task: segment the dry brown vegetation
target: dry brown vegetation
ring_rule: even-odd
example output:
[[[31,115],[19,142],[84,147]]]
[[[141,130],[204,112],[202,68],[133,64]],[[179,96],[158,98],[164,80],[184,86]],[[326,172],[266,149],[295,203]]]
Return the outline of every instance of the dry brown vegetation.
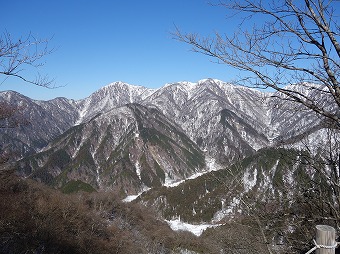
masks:
[[[240,218],[215,229],[209,229],[199,238],[188,232],[175,232],[150,208],[137,203],[123,203],[117,194],[110,192],[102,192],[65,194],[35,181],[18,177],[12,171],[0,170],[0,253],[37,253],[41,254],[50,253],[146,253],[151,254],[156,253],[172,254],[181,253],[181,250],[191,250],[187,253],[207,254],[228,253],[242,254],[249,253],[267,253],[267,243],[262,239],[257,225],[245,218]]]
[[[57,192],[41,185],[37,183],[22,180],[7,172],[1,172],[1,189],[0,215],[1,253],[61,253],[107,253],[111,250],[119,250],[116,241],[109,241],[114,235],[115,228],[104,227],[103,220],[97,219],[97,216],[86,209],[79,199],[71,197],[64,196]]]
[[[123,203],[112,193],[80,193],[67,195],[36,182],[18,177],[11,171],[0,171],[0,253],[138,253],[170,253],[182,248],[192,249],[200,253],[208,253],[207,249],[199,239],[189,233],[182,232],[176,233],[171,230],[167,224],[158,219],[151,209],[137,204]]]

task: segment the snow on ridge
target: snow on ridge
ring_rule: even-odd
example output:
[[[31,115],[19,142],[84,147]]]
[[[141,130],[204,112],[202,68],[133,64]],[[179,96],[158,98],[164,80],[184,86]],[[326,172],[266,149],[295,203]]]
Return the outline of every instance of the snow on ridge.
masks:
[[[113,86],[123,86],[135,88],[146,88],[146,87],[138,85],[134,85],[126,83],[127,82],[119,81],[114,81],[116,82],[112,82],[102,87],[103,88],[109,88]]]
[[[169,87],[178,85],[186,90],[190,90],[194,89],[197,85],[199,83],[196,83],[188,81],[178,81],[180,82],[167,83],[163,86],[158,89],[163,89]]]
[[[103,90],[108,90],[114,87],[116,87],[121,88],[126,90],[129,96],[129,102],[131,103],[136,102],[132,99],[137,96],[138,98],[138,96],[143,100],[154,93],[154,92],[158,90],[158,89],[149,88],[144,86],[138,85],[134,85],[130,84],[120,81],[115,81],[117,82],[113,82],[101,88],[102,89],[97,90],[97,92]]]
[[[323,85],[310,82],[304,82],[300,83],[297,83],[289,84],[283,87],[284,89],[296,91],[304,93],[308,92],[307,93],[311,90],[318,89],[323,90],[323,89],[327,91],[327,88]]]
[[[80,122],[81,124],[88,111],[89,105],[90,107],[90,102],[89,100],[85,100],[85,104],[84,104],[82,109],[78,111],[79,117],[78,115],[78,120],[76,121],[74,125],[75,125],[75,126],[80,124]]]
[[[213,82],[218,84],[223,83],[224,83],[224,82],[218,79],[208,78],[204,79],[202,79],[197,82],[199,84],[205,83],[209,81],[213,81]]]
[[[192,90],[196,88],[198,84],[198,83],[189,82],[187,81],[183,81],[185,82],[180,82],[180,83],[182,86],[183,87],[188,91],[188,90]]]
[[[234,88],[235,87],[243,87],[241,86],[230,83],[228,83],[218,79],[206,78],[208,79],[205,79],[199,80],[197,84],[201,85],[202,84],[206,83],[207,82],[212,82],[216,84],[221,88],[223,87],[223,88],[227,87],[231,88],[230,87]]]

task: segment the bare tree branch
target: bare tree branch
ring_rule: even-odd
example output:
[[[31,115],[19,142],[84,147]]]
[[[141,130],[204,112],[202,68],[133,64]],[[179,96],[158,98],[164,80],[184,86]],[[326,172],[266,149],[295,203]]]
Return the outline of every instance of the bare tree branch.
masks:
[[[173,34],[174,38],[193,46],[193,51],[204,54],[217,60],[221,63],[231,66],[248,74],[238,82],[242,85],[261,88],[272,88],[284,95],[283,98],[291,100],[296,102],[336,123],[340,128],[340,86],[339,82],[340,64],[339,60],[340,52],[340,46],[338,40],[340,33],[337,17],[334,15],[335,11],[336,1],[316,0],[293,1],[289,0],[272,1],[248,0],[237,1],[233,0],[222,0],[217,4],[235,12],[231,18],[235,18],[238,14],[242,14],[242,19],[239,30],[232,36],[217,34],[213,37],[202,37],[197,34],[183,33],[177,28]],[[303,85],[310,82],[310,89],[316,92],[319,96],[315,96],[315,93],[305,93],[286,85],[295,84]],[[252,28],[243,27],[256,17],[256,26]]]
[[[28,68],[34,68],[36,69],[44,65],[43,58],[53,52],[53,50],[48,49],[48,40],[37,39],[31,34],[24,38],[22,37],[18,39],[13,39],[11,35],[7,31],[0,36],[0,74],[9,77],[15,77],[33,85],[49,88],[55,88],[54,79],[50,79],[47,75],[42,75],[37,71],[35,77],[31,79],[31,75],[27,75],[23,74],[24,70]]]
[[[36,69],[43,65],[44,65],[43,58],[53,51],[48,49],[48,40],[43,40],[37,39],[30,33],[26,38],[22,37],[18,39],[14,39],[7,31],[0,36],[0,75],[5,76],[5,80],[9,77],[14,77],[30,84],[47,88],[55,88],[54,79],[51,79],[47,76],[41,75]],[[0,101],[0,129],[16,128],[20,126],[25,126],[29,124],[28,120],[23,115],[21,107],[12,105],[8,102],[4,101]],[[6,148],[6,150],[2,143],[0,146],[0,165],[8,162],[14,153]],[[27,72],[33,69],[36,74],[35,76]]]

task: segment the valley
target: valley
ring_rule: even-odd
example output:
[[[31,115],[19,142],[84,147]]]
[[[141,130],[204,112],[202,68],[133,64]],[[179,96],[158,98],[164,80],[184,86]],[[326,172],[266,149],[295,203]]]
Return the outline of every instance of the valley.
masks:
[[[313,112],[282,97],[279,93],[264,92],[223,82],[215,79],[204,79],[196,83],[182,82],[168,84],[158,89],[150,89],[121,82],[115,82],[100,89],[86,98],[78,101],[64,98],[57,98],[50,101],[36,101],[12,91],[0,92],[0,100],[20,108],[18,115],[26,120],[16,128],[0,128],[1,151],[7,150],[14,153],[9,167],[21,178],[35,181],[68,195],[78,195],[82,193],[111,193],[120,203],[122,207],[140,206],[153,211],[153,217],[177,230],[190,230],[205,243],[199,249],[189,244],[186,248],[176,248],[170,244],[163,250],[155,253],[251,253],[299,253],[309,247],[313,226],[321,222],[337,224],[335,210],[337,206],[331,188],[332,164],[337,165],[340,148],[339,130],[331,128]],[[242,250],[237,249],[239,231],[249,239]],[[325,206],[321,203],[333,202],[334,206]],[[168,236],[171,230],[166,228]]]

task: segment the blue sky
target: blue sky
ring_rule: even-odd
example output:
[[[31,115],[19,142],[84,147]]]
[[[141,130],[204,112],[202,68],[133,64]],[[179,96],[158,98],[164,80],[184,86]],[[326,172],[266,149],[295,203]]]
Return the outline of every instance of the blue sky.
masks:
[[[103,86],[115,81],[121,81],[136,85],[140,85],[152,88],[157,88],[169,83],[179,81],[189,81],[194,82],[206,78],[215,78],[227,81],[233,80],[234,71],[226,66],[214,63],[207,57],[190,51],[190,46],[172,39],[171,32],[175,31],[175,25],[183,31],[211,35],[216,31],[223,32],[233,31],[237,24],[232,24],[226,19],[227,9],[210,5],[208,0],[101,0],[94,1],[66,0],[53,1],[39,0],[17,0],[15,1],[2,1],[1,5],[2,11],[0,18],[0,32],[8,31],[13,37],[24,36],[30,33],[36,37],[50,39],[49,46],[54,52],[44,58],[45,65],[39,69],[39,73],[46,74],[55,79],[56,85],[63,86],[52,90],[26,84],[15,78],[7,78],[0,76],[0,90],[14,90],[32,98],[46,100],[58,97],[65,97],[73,99],[81,99],[86,97]]]

